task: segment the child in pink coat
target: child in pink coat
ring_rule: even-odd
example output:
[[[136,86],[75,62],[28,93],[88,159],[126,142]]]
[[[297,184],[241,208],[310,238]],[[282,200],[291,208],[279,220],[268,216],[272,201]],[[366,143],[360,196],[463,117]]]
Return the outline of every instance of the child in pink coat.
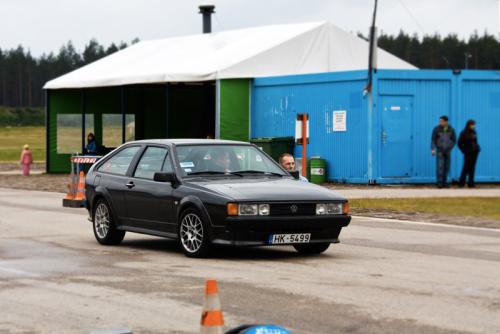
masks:
[[[23,146],[23,150],[22,150],[20,159],[20,163],[22,166],[22,172],[23,176],[29,176],[30,172],[30,166],[33,162],[32,152],[27,144]]]

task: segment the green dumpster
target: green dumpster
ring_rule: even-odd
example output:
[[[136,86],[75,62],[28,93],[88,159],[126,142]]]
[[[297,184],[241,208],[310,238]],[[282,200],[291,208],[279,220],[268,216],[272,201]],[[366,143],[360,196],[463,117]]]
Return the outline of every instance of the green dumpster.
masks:
[[[253,138],[249,141],[258,147],[268,154],[274,159],[278,161],[281,154],[286,153],[293,154],[294,144],[294,137],[268,137],[264,138]]]
[[[320,184],[326,182],[327,177],[326,173],[327,169],[326,170],[327,165],[326,160],[318,157],[312,157],[312,158],[308,160],[307,176],[309,181],[316,184]]]

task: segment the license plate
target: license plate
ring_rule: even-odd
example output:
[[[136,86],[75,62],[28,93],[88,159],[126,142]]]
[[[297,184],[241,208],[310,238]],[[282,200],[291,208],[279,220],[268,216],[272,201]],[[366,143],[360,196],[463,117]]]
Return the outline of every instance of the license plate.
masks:
[[[309,243],[311,234],[309,233],[302,233],[300,234],[273,234],[269,236],[269,244],[284,244],[305,243]]]

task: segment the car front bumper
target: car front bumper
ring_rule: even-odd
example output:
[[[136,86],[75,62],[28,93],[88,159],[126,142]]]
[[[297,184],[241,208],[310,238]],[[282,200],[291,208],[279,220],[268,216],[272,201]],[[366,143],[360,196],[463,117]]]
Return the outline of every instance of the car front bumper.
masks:
[[[284,217],[274,217],[270,216],[264,217],[227,217],[223,226],[213,226],[212,243],[217,244],[245,246],[250,246],[269,245],[269,236],[273,234],[286,234],[309,233],[312,235],[309,243],[337,243],[341,229],[350,223],[351,217],[344,215],[337,216],[328,216],[320,217],[316,216]]]

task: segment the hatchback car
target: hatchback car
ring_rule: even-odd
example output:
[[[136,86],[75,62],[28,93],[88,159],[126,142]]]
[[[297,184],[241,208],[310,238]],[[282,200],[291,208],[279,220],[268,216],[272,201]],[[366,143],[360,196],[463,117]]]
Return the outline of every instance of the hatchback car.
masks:
[[[323,187],[298,180],[256,146],[245,142],[217,140],[183,139],[137,141],[126,143],[104,157],[90,168],[86,178],[87,206],[95,237],[99,243],[106,245],[119,244],[127,231],[177,239],[184,253],[190,257],[202,257],[207,255],[214,244],[244,246],[275,245],[292,245],[299,252],[312,254],[324,252],[331,243],[336,243],[342,228],[350,223],[348,201]]]

